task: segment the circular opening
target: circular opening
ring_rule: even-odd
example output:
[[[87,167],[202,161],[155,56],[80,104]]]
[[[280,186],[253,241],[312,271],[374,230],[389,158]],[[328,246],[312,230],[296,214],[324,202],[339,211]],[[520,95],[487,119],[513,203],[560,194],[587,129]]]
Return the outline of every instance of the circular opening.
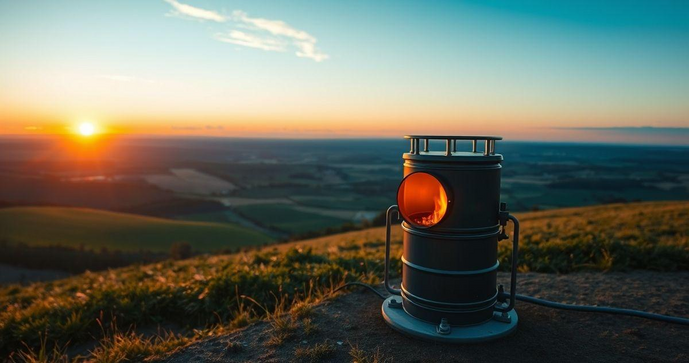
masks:
[[[447,194],[445,189],[439,180],[430,174],[422,172],[417,172],[408,175],[402,182],[398,190],[397,200],[400,212],[405,221],[415,226],[427,228],[435,225],[441,221],[447,212],[448,200]]]

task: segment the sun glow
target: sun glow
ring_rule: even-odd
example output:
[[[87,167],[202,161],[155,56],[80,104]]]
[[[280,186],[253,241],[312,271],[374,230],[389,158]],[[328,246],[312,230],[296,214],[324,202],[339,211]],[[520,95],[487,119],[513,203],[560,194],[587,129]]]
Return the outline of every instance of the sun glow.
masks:
[[[93,135],[95,133],[96,129],[94,124],[90,122],[83,122],[79,124],[78,129],[79,134],[86,137]]]

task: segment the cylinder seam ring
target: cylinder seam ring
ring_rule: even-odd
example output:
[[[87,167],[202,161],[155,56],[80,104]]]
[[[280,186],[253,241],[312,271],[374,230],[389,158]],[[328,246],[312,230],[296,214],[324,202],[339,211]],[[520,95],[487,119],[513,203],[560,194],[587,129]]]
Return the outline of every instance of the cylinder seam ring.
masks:
[[[500,262],[496,261],[495,265],[485,269],[477,270],[468,270],[464,271],[450,270],[445,270],[430,268],[422,266],[412,263],[407,260],[402,255],[401,260],[404,264],[413,269],[426,272],[435,274],[456,276],[467,275],[477,275],[489,273],[495,271],[499,268]]]

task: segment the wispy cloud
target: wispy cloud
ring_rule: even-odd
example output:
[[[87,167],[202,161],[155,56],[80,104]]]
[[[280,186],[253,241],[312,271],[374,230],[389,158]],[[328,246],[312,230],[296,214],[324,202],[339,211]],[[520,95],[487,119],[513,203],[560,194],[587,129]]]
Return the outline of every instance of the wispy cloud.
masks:
[[[269,37],[263,37],[237,30],[232,30],[226,33],[219,33],[214,36],[217,40],[238,45],[260,49],[268,51],[286,51],[286,44],[276,39]]]
[[[299,57],[309,58],[317,62],[320,62],[330,57],[316,48],[317,39],[313,36],[305,31],[297,29],[280,20],[273,20],[261,18],[252,18],[246,12],[239,10],[235,10],[232,14],[232,19],[237,26],[259,34],[264,34],[261,39],[270,39],[274,42],[290,45],[296,49],[295,54]]]
[[[240,10],[235,10],[232,14],[233,19],[238,22],[253,27],[254,29],[266,31],[277,36],[284,36],[286,37],[304,41],[314,42],[317,40],[305,31],[297,30],[284,22],[279,20],[272,20],[260,18],[250,18],[247,13]]]
[[[217,22],[221,23],[227,21],[227,18],[215,11],[199,8],[173,0],[163,0],[169,4],[174,8],[167,14],[170,16],[182,17],[195,19],[200,20],[208,20]]]
[[[201,20],[209,20],[214,22],[231,24],[229,28],[222,32],[215,33],[213,37],[218,41],[268,51],[276,51],[280,52],[293,51],[296,56],[311,59],[317,62],[328,60],[329,56],[316,47],[317,40],[314,36],[305,31],[297,29],[283,21],[251,17],[245,12],[241,10],[234,10],[229,17],[212,10],[208,10],[181,3],[175,0],[163,0],[173,7],[169,15],[190,19]]]
[[[321,52],[315,47],[315,42],[309,42],[303,41],[305,42],[295,42],[299,50],[295,53],[299,57],[312,59],[318,62],[328,59],[329,57],[328,55]]]

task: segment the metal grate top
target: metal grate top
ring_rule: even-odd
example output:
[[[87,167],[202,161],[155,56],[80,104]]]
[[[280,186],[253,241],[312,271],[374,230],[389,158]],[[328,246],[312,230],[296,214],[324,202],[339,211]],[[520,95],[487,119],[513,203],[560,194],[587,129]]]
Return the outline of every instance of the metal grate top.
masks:
[[[484,156],[495,155],[495,142],[502,139],[502,137],[496,136],[449,136],[427,135],[407,135],[403,137],[410,140],[411,144],[410,154],[417,155],[424,153],[429,153],[429,140],[446,140],[445,156],[451,156],[457,152],[457,141],[471,141],[472,147],[472,153],[478,153],[477,147],[478,141],[484,141],[484,148],[482,152]],[[420,147],[420,140],[423,140],[423,151]]]

